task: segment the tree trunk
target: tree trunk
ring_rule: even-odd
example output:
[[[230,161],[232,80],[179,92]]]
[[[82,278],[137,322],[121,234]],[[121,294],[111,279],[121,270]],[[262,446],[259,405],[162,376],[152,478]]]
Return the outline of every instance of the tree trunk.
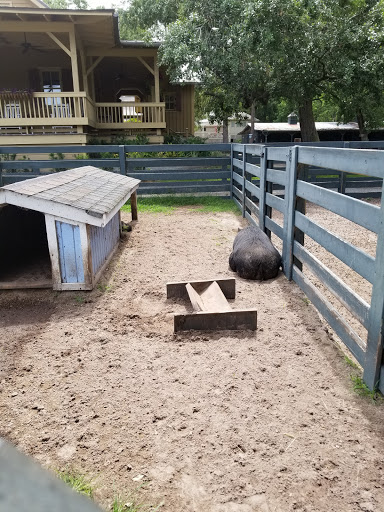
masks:
[[[225,119],[223,122],[223,143],[228,143],[228,119]]]
[[[303,142],[319,142],[319,137],[316,129],[314,117],[313,112],[312,99],[304,99],[301,103],[299,107],[299,117],[301,132],[301,137]]]
[[[367,131],[365,125],[364,117],[362,112],[360,108],[357,113],[357,117],[359,129],[359,133],[361,141],[368,141],[369,139]]]
[[[254,127],[255,121],[255,104],[253,101],[251,105],[251,111],[250,109],[251,115],[251,138],[250,142],[253,143],[255,142],[255,125]]]

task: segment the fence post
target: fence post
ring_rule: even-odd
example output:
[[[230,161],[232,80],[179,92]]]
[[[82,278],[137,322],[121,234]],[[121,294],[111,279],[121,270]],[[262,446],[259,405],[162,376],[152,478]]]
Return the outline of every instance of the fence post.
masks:
[[[230,199],[234,198],[233,197],[233,144],[231,144],[230,147]]]
[[[126,160],[125,147],[124,145],[120,145],[119,148],[119,156],[120,170],[120,174],[125,175],[126,175]]]
[[[288,280],[292,280],[293,260],[294,231],[295,227],[296,194],[298,153],[299,147],[295,146],[290,148],[289,148],[286,160],[287,184],[286,183],[285,193],[286,209],[284,219],[284,229],[283,250],[283,270],[285,275]]]
[[[384,206],[382,202],[380,210],[380,215],[381,219],[379,232],[378,233],[375,263],[375,270],[368,321],[368,331],[365,360],[363,378],[368,387],[372,390],[379,384],[381,367],[382,367],[383,345],[383,335],[384,295],[383,293],[384,285]],[[384,374],[380,384],[380,391],[384,392]],[[382,190],[382,197],[384,197],[384,184]]]
[[[243,219],[245,217],[246,207],[246,145],[243,145],[243,170],[242,168],[243,176],[243,191],[242,210],[242,215]]]
[[[265,225],[266,203],[265,204],[266,197],[266,180],[268,157],[268,150],[267,146],[263,146],[262,151],[260,157],[260,171],[259,194],[259,226],[261,230],[265,232]]]
[[[346,181],[347,175],[346,177],[346,172],[340,171],[339,184],[338,188],[338,192],[342,194],[345,194],[346,186]],[[343,146],[346,150],[346,148],[350,148],[350,142],[344,142]]]

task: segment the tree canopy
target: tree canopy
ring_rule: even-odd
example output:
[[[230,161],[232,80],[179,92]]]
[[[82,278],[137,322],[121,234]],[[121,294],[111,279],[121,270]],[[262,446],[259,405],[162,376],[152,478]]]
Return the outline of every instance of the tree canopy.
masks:
[[[259,0],[133,0],[128,10],[131,25],[138,27],[161,39],[160,62],[166,66],[173,80],[197,80],[210,101],[207,106],[220,118],[253,105],[262,112],[271,102],[277,105],[281,100],[298,110],[304,140],[316,140],[317,136],[314,124],[313,101],[318,107],[328,103],[336,119],[350,120],[360,116],[361,130],[383,124],[384,109],[376,107],[383,105],[384,75],[383,36],[384,32],[383,0]]]

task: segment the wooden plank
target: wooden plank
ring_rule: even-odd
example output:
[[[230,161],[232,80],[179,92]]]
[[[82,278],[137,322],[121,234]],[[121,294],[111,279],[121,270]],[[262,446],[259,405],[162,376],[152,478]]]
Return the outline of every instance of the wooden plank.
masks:
[[[189,282],[185,286],[194,311],[204,311],[204,305],[202,300],[200,296],[194,288]]]
[[[255,185],[249,181],[247,180],[245,184],[245,189],[250,192],[251,192],[251,194],[259,199],[260,197],[260,188]]]
[[[0,281],[0,290],[21,289],[35,289],[33,288],[42,289],[52,289],[53,283],[52,285],[52,280],[48,280],[44,280],[34,281],[21,281],[17,280],[13,281]]]
[[[364,343],[361,339],[337,311],[334,307],[298,269],[295,265],[293,268],[293,279],[300,287],[308,298],[333,329],[343,342],[356,358],[361,365],[364,366],[365,353],[364,348]]]
[[[282,240],[284,241],[285,237],[285,233],[283,228],[278,224],[266,215],[265,220],[265,227],[271,231]]]
[[[208,185],[204,184],[200,185],[196,183],[185,185],[174,183],[176,184],[156,184],[157,186],[153,183],[144,183],[142,187],[138,191],[138,195],[146,194],[147,195],[169,194],[182,193],[184,194],[189,193],[200,193],[213,192],[218,193],[222,192],[222,197],[229,197],[230,184],[225,185],[218,181],[216,185]]]
[[[299,163],[343,171],[371,176],[384,177],[384,152],[377,150],[373,150],[326,148],[299,147]]]
[[[248,209],[258,217],[259,215],[259,208],[251,199],[247,198],[246,199],[246,205]]]
[[[225,297],[228,299],[234,299],[236,292],[236,282],[235,278],[214,278],[216,279],[194,281],[178,282],[171,282],[166,284],[167,295],[167,299],[172,298],[187,298],[188,294],[185,286],[189,283],[194,288],[201,286],[206,286],[210,284],[214,281],[217,283]]]
[[[135,191],[131,194],[130,201],[131,207],[131,211],[132,221],[137,221],[138,219],[137,200],[137,192]]]
[[[257,330],[257,311],[253,309],[245,309],[243,310],[235,310],[223,312],[200,312],[192,314],[180,315],[174,315],[174,332],[189,330]]]
[[[286,148],[282,147],[274,147],[268,146],[269,154],[269,160],[285,161],[287,160],[288,152]]]
[[[366,203],[350,197],[342,195],[339,193],[324,189],[316,185],[311,184],[298,180],[297,185],[297,195],[305,199],[345,218],[365,228],[377,233],[380,225],[380,207]]]
[[[263,150],[263,146],[260,144],[247,144],[246,147],[246,153],[250,155],[260,156],[262,154]]]
[[[219,285],[215,280],[211,284],[203,286],[201,285],[194,285],[195,290],[197,291],[202,301],[203,305],[203,311],[211,312],[215,312],[230,311],[232,309],[226,299]]]
[[[283,262],[283,272],[288,280],[292,280],[293,257],[294,259],[293,253],[295,218],[295,204],[296,194],[297,172],[297,160],[298,150],[296,146],[288,150],[287,166],[288,180],[285,191],[286,210],[283,227],[285,236],[279,238],[283,239],[283,252],[282,256]]]
[[[266,230],[265,222],[266,210],[265,196],[266,192],[266,175],[268,164],[268,148],[264,147],[262,152],[260,156],[260,177],[259,190],[260,190],[258,198],[259,198],[259,214],[258,218],[259,224],[260,229],[265,232]]]
[[[231,175],[230,171],[212,170],[208,169],[203,171],[190,171],[186,170],[181,172],[180,171],[162,172],[151,172],[147,171],[133,172],[128,173],[130,177],[141,180],[148,181],[186,180],[217,180],[230,179]]]
[[[285,187],[287,183],[287,172],[274,169],[270,169],[268,168],[266,172],[267,172],[267,181],[279,184]]]
[[[259,179],[261,174],[261,170],[260,166],[247,162],[246,165],[246,172],[256,177],[259,177]]]
[[[296,211],[295,220],[295,225],[315,241],[371,283],[374,283],[374,267],[375,259],[371,256],[349,243],[328,231],[304,215]]]
[[[294,245],[294,255],[304,263],[329,291],[335,295],[336,297],[367,330],[368,328],[368,324],[369,310],[370,306],[349,287],[335,274],[305,248],[295,242]]]
[[[285,214],[286,208],[286,204],[285,200],[282,199],[275,195],[269,194],[271,193],[266,193],[265,198],[266,205],[270,206],[275,209],[284,214]]]
[[[225,164],[229,166],[230,164],[230,157],[175,157],[173,158],[136,158],[128,159],[127,162],[128,169],[139,167],[151,168],[156,167],[162,167],[166,169],[170,167],[188,167],[192,166],[201,167],[220,167]],[[125,146],[125,152],[128,153],[126,148],[131,146]]]
[[[242,161],[236,158],[233,158],[233,166],[239,169],[240,170],[242,170],[243,165]]]
[[[384,311],[384,293],[383,295],[384,286],[384,206],[382,201],[380,212],[380,229],[378,235],[375,265],[369,319],[369,324],[367,342],[366,358],[364,366],[364,380],[370,389],[373,389],[378,383],[380,376],[383,355]]]

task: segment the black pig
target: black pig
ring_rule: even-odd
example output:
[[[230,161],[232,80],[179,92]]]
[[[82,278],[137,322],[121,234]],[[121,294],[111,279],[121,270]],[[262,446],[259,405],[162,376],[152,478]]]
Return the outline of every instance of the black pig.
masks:
[[[281,256],[273,245],[268,237],[259,227],[249,226],[239,232],[235,238],[233,246],[233,250],[229,258],[229,265],[232,270],[238,273],[239,276],[245,279],[256,280],[266,280],[276,277],[281,264]]]

